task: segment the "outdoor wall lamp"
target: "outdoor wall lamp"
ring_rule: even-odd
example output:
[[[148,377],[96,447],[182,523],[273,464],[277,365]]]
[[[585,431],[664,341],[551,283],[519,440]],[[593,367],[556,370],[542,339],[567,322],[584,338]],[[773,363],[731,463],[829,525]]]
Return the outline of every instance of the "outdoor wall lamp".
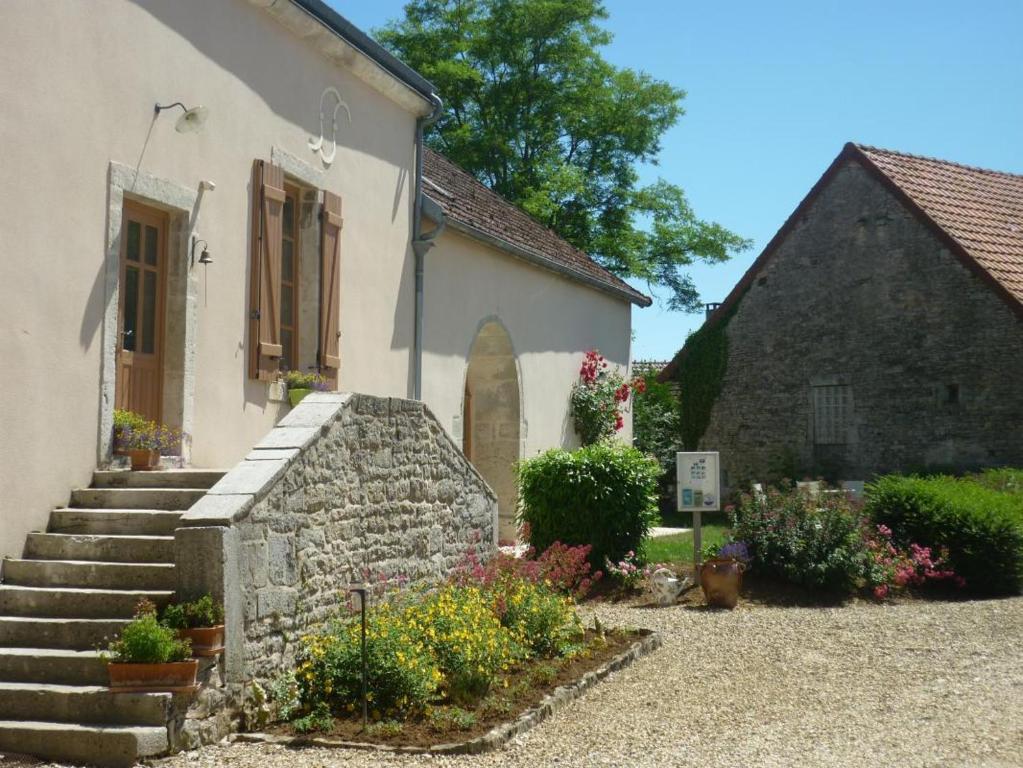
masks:
[[[197,132],[201,129],[207,118],[208,114],[208,110],[205,106],[199,105],[192,108],[187,108],[182,102],[176,102],[166,105],[155,104],[155,112],[157,117],[162,110],[179,107],[183,110],[183,114],[179,117],[175,124],[175,130],[180,133]]]

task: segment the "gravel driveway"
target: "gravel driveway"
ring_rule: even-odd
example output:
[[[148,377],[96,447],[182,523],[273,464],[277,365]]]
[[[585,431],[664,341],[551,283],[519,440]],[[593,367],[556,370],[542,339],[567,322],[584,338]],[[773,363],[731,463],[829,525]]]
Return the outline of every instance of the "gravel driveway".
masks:
[[[240,768],[355,766],[675,766],[707,768],[746,766],[890,766],[1006,767],[1023,765],[1023,597],[1008,600],[952,603],[912,602],[883,606],[862,603],[838,608],[772,608],[756,606],[729,612],[709,612],[687,608],[651,609],[606,605],[597,608],[604,624],[650,627],[665,633],[664,647],[612,677],[500,752],[482,756],[406,757],[359,751],[292,750],[266,745],[235,745],[209,748],[162,761],[164,768],[191,766],[236,766]]]

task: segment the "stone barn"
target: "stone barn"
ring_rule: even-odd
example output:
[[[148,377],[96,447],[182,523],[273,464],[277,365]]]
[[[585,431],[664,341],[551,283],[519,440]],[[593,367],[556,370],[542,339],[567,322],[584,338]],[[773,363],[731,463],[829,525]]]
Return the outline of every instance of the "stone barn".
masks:
[[[1023,191],[1023,176],[848,143],[721,305],[691,337],[661,376],[682,385],[685,447],[721,450],[724,483],[734,489],[750,481],[797,477],[860,480],[891,471],[936,470],[960,471],[999,465],[1023,465]]]

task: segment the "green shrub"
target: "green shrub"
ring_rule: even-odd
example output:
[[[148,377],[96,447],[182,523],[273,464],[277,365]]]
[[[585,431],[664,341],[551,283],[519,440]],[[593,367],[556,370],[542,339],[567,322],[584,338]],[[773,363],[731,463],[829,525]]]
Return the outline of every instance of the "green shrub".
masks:
[[[222,605],[213,601],[210,595],[206,594],[197,600],[192,602],[167,604],[163,612],[163,623],[174,629],[185,629],[218,626],[224,622],[224,610]]]
[[[894,539],[902,544],[911,540],[933,548],[948,548],[950,565],[966,582],[966,588],[974,593],[993,595],[1018,593],[1023,585],[1023,495],[997,491],[973,481],[945,476],[927,477],[886,476],[869,485],[866,494],[866,509],[873,520],[892,529]]]
[[[748,544],[754,567],[758,570],[810,588],[847,593],[863,586],[869,557],[861,516],[843,494],[827,494],[816,498],[796,490],[780,491],[770,487],[762,500],[744,494],[732,512],[733,538]]]
[[[370,612],[367,625],[367,676],[370,708],[387,716],[424,710],[436,695],[442,676],[434,658],[413,633],[401,613],[384,604]],[[361,625],[355,616],[338,620],[325,632],[304,637],[296,678],[303,712],[314,715],[324,707],[338,714],[354,711],[361,700]]]
[[[108,646],[110,660],[117,663],[134,663],[153,664],[184,661],[191,656],[190,640],[178,640],[175,630],[161,624],[157,618],[155,606],[143,600],[136,612],[135,618],[122,629],[119,637]]]
[[[1014,494],[1023,495],[1023,469],[1005,468],[996,468],[985,470],[978,474],[969,477],[969,479],[987,488],[1001,492]]]
[[[591,545],[589,559],[594,568],[602,568],[606,559],[618,562],[630,551],[638,551],[651,526],[657,522],[657,483],[662,469],[657,461],[632,447],[613,441],[605,441],[570,452],[560,449],[553,449],[518,464],[520,522],[528,525],[530,542],[537,551],[544,551],[556,542],[572,545]]]
[[[494,603],[502,624],[510,630],[519,644],[529,649],[531,654],[548,657],[562,654],[569,645],[581,637],[583,630],[571,599],[558,594],[544,584],[532,583],[522,579],[505,579],[493,587]]]

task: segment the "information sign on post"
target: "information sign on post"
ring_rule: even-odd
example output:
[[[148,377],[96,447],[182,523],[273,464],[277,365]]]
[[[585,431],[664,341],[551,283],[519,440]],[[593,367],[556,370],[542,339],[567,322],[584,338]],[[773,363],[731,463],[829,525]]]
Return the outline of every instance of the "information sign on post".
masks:
[[[702,521],[701,516],[703,511],[719,511],[721,507],[719,456],[718,452],[678,452],[676,456],[677,464],[677,509],[681,512],[692,512],[693,531],[695,583],[700,584],[701,549],[702,545]]]

